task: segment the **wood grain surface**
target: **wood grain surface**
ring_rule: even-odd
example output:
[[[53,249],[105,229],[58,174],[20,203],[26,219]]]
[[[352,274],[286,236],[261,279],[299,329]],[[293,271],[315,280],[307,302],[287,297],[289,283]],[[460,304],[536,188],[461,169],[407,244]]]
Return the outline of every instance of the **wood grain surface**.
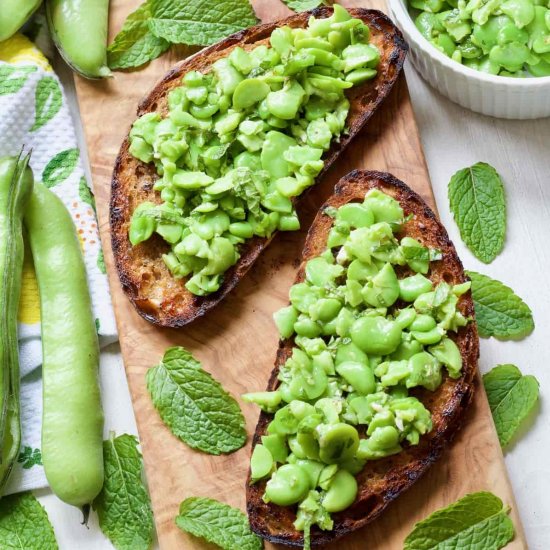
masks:
[[[224,386],[238,398],[242,393],[264,389],[275,359],[277,333],[271,318],[273,312],[286,304],[307,229],[317,210],[329,195],[337,180],[352,169],[361,168],[389,171],[416,190],[435,208],[430,182],[405,81],[401,80],[379,111],[303,203],[299,213],[303,228],[300,232],[279,234],[254,267],[231,295],[205,317],[180,330],[157,329],[139,317],[121,290],[114,266],[109,239],[108,209],[111,172],[121,142],[135,116],[138,101],[173,64],[193,50],[178,47],[140,71],[117,73],[114,79],[103,82],[92,82],[76,77],[76,86],[91,166],[101,234],[126,371],[138,427],[161,550],[190,549],[209,549],[213,547],[183,533],[173,524],[180,501],[189,496],[210,496],[245,510],[244,486],[250,451],[250,440],[244,448],[229,456],[214,457],[191,450],[173,436],[163,424],[152,405],[145,386],[145,374],[148,368],[156,364],[168,346],[182,345],[189,349]],[[399,550],[415,522],[470,492],[481,490],[493,491],[512,507],[511,515],[516,526],[516,539],[507,547],[511,549],[527,548],[485,395],[478,379],[476,395],[462,430],[438,463],[408,492],[391,505],[381,517],[369,526],[333,545],[346,550],[372,549]],[[118,32],[126,16],[140,4],[139,0],[111,1],[111,38]],[[265,21],[281,18],[290,13],[279,0],[257,0],[252,2],[259,17]],[[258,416],[257,407],[241,402],[249,433],[253,432]],[[343,5],[382,8],[381,0],[355,1],[343,2]]]

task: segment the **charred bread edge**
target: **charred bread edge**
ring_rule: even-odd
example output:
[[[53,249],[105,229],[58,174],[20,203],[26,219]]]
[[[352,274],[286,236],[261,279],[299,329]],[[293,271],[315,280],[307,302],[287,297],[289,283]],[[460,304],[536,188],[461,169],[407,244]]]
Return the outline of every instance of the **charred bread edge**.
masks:
[[[132,264],[125,262],[123,256],[129,245],[128,236],[124,234],[123,225],[129,213],[125,212],[124,183],[118,178],[122,167],[129,156],[129,140],[127,135],[122,145],[115,164],[111,186],[110,219],[112,248],[121,284],[126,294],[142,317],[155,324],[168,327],[181,327],[206,313],[225,297],[238,283],[273,237],[268,239],[257,237],[248,240],[241,248],[241,259],[226,272],[221,288],[213,294],[203,297],[193,297],[192,305],[184,312],[173,315],[163,312],[161,308],[146,311],[140,306],[137,285],[132,273]],[[382,82],[378,89],[374,103],[370,109],[360,116],[350,129],[350,133],[342,136],[339,143],[334,142],[325,158],[325,166],[316,179],[320,179],[353,138],[363,127],[377,109],[379,105],[389,93],[401,72],[408,47],[401,33],[388,17],[379,11],[360,8],[350,8],[350,13],[366,22],[371,29],[375,29],[385,36],[384,40],[393,45],[386,70],[391,74],[391,78]],[[138,116],[155,110],[157,102],[164,95],[168,84],[181,77],[193,67],[196,60],[239,44],[253,43],[268,37],[274,28],[287,24],[297,26],[301,23],[306,23],[310,15],[318,17],[330,16],[333,8],[321,7],[310,11],[298,14],[277,22],[259,25],[239,32],[179,63],[166,74],[140,103],[137,112]]]
[[[393,473],[390,483],[382,494],[374,495],[374,503],[365,502],[367,510],[364,516],[346,521],[346,511],[334,515],[334,528],[331,532],[312,528],[311,537],[312,545],[327,544],[368,524],[381,514],[392,501],[415,483],[440,456],[443,450],[452,440],[463,423],[465,411],[472,400],[479,353],[479,341],[475,322],[471,322],[465,327],[460,328],[458,334],[462,333],[465,343],[459,347],[463,360],[463,371],[442,414],[445,420],[440,430],[422,437],[430,437],[428,452]],[[363,196],[369,190],[375,188],[395,190],[400,195],[397,199],[408,212],[407,204],[417,208],[425,218],[435,223],[438,229],[435,236],[444,252],[444,261],[453,263],[460,268],[459,277],[464,281],[468,280],[456,251],[445,229],[422,198],[401,181],[388,173],[354,170],[339,181],[335,188],[335,192],[321,208],[310,228],[305,242],[301,265],[297,272],[296,283],[304,279],[305,262],[312,257],[311,242],[318,238],[316,232],[320,222],[327,218],[324,209],[328,206],[338,206],[359,198],[358,187],[362,189]],[[257,514],[251,496],[259,498],[257,485],[250,485],[250,472],[247,481],[247,508],[252,530],[267,541],[292,546],[303,546],[303,535],[297,531],[275,534],[268,531]],[[278,386],[277,374],[280,367],[288,357],[293,346],[292,341],[280,340],[275,365],[270,377],[267,389],[272,390]],[[254,434],[252,448],[259,442],[272,416],[262,412]],[[471,292],[463,295],[463,308],[467,315],[474,318],[474,311]],[[275,516],[281,507],[270,504],[270,510]]]

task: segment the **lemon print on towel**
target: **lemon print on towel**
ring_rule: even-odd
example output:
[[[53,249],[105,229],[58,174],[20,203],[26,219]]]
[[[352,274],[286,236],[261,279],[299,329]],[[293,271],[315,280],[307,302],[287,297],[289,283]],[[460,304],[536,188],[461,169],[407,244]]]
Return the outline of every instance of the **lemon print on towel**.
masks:
[[[4,41],[0,42],[0,61],[16,65],[23,64],[33,64],[38,66],[49,72],[53,70],[43,53],[24,35],[18,33]]]

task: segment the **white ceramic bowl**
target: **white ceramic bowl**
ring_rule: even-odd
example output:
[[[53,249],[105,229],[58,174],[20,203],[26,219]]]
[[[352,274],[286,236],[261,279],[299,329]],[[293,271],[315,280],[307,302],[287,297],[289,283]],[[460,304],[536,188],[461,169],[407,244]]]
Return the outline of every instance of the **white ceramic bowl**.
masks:
[[[409,55],[412,62],[424,78],[436,89],[453,101],[474,111],[499,118],[520,119],[528,119],[541,118],[550,116],[550,77],[516,78],[491,75],[474,70],[454,61],[442,53],[425,39],[416,27],[413,20],[409,14],[404,0],[388,0],[391,14],[394,21],[401,30],[410,47]]]

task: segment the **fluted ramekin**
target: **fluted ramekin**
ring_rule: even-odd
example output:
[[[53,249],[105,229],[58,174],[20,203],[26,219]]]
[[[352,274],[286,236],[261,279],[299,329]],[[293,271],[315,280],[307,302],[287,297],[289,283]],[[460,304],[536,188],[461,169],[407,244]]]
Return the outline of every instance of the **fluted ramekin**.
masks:
[[[491,75],[474,70],[459,63],[446,56],[425,39],[416,27],[408,11],[404,0],[388,0],[391,16],[404,35],[410,46],[409,57],[424,79],[448,98],[464,107],[489,116],[512,119],[532,119],[550,116],[550,77],[517,78]]]

